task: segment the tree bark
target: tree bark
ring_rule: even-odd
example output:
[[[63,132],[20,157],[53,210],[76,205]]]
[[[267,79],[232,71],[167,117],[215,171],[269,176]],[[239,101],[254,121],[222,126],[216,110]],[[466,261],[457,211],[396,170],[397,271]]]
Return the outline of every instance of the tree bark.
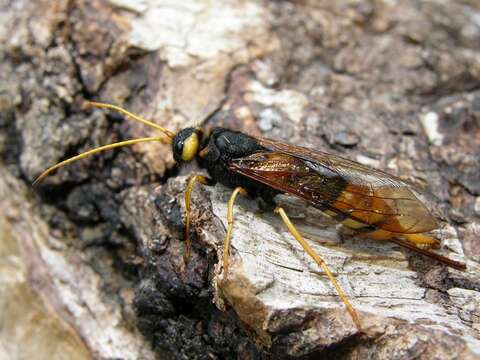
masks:
[[[409,1],[398,2],[262,1],[55,1],[4,1],[0,2],[0,142],[1,166],[0,187],[0,284],[0,354],[8,358],[122,358],[126,359],[193,358],[287,359],[292,358],[385,359],[480,359],[480,162],[480,7],[475,2]],[[344,156],[389,172],[428,189],[436,198],[427,202],[443,225],[436,234],[442,241],[441,253],[467,263],[467,272],[453,270],[387,243],[365,239],[340,227],[319,212],[285,196],[278,198],[302,233],[332,269],[360,315],[364,333],[359,333],[327,278],[286,231],[277,215],[260,209],[254,199],[240,198],[236,204],[229,277],[222,276],[221,260],[226,224],[226,204],[232,191],[221,186],[196,186],[193,193],[193,240],[191,260],[184,264],[183,195],[188,174],[199,172],[197,167],[177,168],[167,144],[147,143],[98,155],[62,168],[34,189],[29,186],[39,172],[65,158],[94,147],[124,139],[157,135],[154,130],[105,111],[84,108],[84,99],[118,104],[175,132],[190,125],[222,126]]]

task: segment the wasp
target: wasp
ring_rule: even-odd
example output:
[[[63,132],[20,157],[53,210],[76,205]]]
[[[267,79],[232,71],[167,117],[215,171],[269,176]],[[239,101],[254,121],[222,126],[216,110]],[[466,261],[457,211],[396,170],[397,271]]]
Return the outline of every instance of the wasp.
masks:
[[[67,159],[45,170],[34,182],[40,181],[53,171],[73,162],[106,150],[146,142],[163,142],[171,145],[174,159],[178,164],[197,160],[199,166],[207,171],[208,176],[196,175],[189,178],[185,193],[185,260],[188,260],[190,248],[191,198],[195,183],[210,185],[218,182],[234,190],[227,205],[227,227],[223,255],[223,273],[225,277],[228,272],[230,240],[233,228],[233,211],[235,199],[239,195],[262,199],[267,204],[275,205],[275,196],[282,193],[294,196],[317,208],[349,228],[368,237],[378,240],[388,240],[436,260],[450,267],[465,271],[466,265],[431,251],[439,246],[439,240],[424,234],[439,227],[433,215],[416,195],[413,186],[395,176],[339,156],[264,138],[250,136],[244,133],[223,128],[213,128],[207,134],[199,127],[189,127],[175,133],[112,104],[86,102],[89,106],[114,110],[130,118],[161,131],[162,136],[132,139],[102,146]],[[361,331],[359,316],[323,259],[314,251],[297,230],[282,207],[276,206],[274,210],[281,218],[289,231],[313,260],[321,267],[332,283],[357,327]]]

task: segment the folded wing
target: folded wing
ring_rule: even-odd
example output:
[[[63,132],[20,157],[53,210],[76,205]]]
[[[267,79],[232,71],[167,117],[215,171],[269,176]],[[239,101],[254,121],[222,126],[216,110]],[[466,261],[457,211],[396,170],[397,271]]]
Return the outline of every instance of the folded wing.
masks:
[[[381,171],[341,157],[304,148],[281,143],[266,139],[259,139],[260,144],[268,150],[242,158],[232,160],[230,166],[231,170],[272,187],[278,190],[298,197],[325,211],[348,226],[365,231],[373,231],[380,229],[396,233],[418,233],[430,231],[438,227],[434,218],[425,206],[412,191],[410,185],[398,178]]]

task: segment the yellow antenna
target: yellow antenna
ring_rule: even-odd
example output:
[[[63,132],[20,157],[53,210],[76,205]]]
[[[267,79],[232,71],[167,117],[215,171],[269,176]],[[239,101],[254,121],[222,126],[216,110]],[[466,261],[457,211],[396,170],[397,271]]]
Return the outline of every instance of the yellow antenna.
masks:
[[[37,177],[33,183],[34,186],[41,181],[53,171],[64,166],[81,159],[94,154],[107,150],[119,147],[131,145],[144,142],[158,141],[162,141],[164,138],[156,137],[148,137],[146,138],[141,138],[128,140],[114,143],[103,146],[101,146],[78,155],[74,156],[59,163],[49,168],[43,172]]]
[[[159,137],[149,137],[127,140],[101,146],[72,157],[61,162],[49,168],[43,172],[34,180],[33,185],[34,186],[55,170],[67,165],[71,163],[97,153],[119,147],[133,145],[138,143],[158,141],[170,144],[176,134],[152,122],[135,115],[120,107],[110,104],[86,101],[84,105],[95,107],[112,109],[125,115],[132,119],[159,130],[169,138]]]
[[[116,111],[125,115],[136,121],[140,122],[144,124],[157,129],[161,131],[170,138],[170,143],[173,139],[176,134],[152,122],[134,114],[118,106],[112,104],[102,103],[97,102],[85,101],[84,105],[93,107],[110,109]]]

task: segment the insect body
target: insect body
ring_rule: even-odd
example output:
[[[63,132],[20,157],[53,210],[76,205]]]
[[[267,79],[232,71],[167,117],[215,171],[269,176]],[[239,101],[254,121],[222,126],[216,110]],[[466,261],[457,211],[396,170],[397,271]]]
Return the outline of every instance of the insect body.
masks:
[[[171,144],[174,158],[179,163],[197,160],[199,165],[209,173],[209,179],[199,175],[191,177],[185,193],[186,221],[186,259],[189,255],[191,195],[195,182],[210,183],[219,182],[235,190],[229,202],[227,215],[228,225],[225,241],[223,263],[225,276],[228,270],[229,243],[233,227],[233,204],[238,194],[260,197],[268,204],[275,205],[274,196],[282,192],[295,196],[323,211],[348,227],[375,239],[389,240],[435,259],[453,268],[464,270],[465,265],[435,253],[426,249],[438,246],[438,240],[423,234],[438,227],[437,223],[425,206],[416,196],[410,185],[398,178],[383,172],[337,156],[267,139],[253,137],[239,132],[216,127],[207,135],[199,128],[186,128],[176,134],[113,105],[97,103],[88,103],[93,106],[116,110],[136,120],[162,131],[165,136],[129,140],[100,147],[66,160],[46,170],[37,180],[41,180],[52,171],[69,163],[107,149],[149,141],[163,141]],[[332,282],[359,330],[361,326],[358,315],[325,263],[297,231],[282,208],[278,207],[274,211],[279,214],[293,236],[324,271]]]

